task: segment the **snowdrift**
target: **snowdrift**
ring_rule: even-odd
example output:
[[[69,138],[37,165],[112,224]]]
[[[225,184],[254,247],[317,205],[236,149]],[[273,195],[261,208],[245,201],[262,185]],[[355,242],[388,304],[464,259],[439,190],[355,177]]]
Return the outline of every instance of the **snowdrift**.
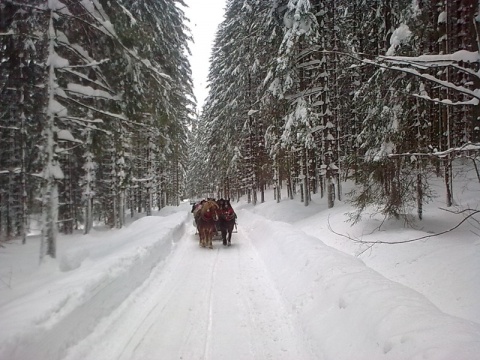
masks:
[[[325,359],[348,360],[397,359],[474,360],[480,357],[480,325],[443,313],[421,294],[387,279],[365,265],[361,260],[327,246],[317,238],[308,235],[290,224],[266,219],[243,209],[239,216],[243,224],[249,225],[241,229],[252,241],[280,292],[298,319],[298,323],[318,354],[324,354]]]
[[[185,230],[186,212],[178,212],[164,217],[146,217],[136,221],[128,227],[120,230],[113,230],[99,240],[80,243],[79,248],[72,247],[58,256],[58,262],[52,260],[42,265],[40,271],[50,276],[50,281],[46,282],[44,287],[32,293],[26,293],[0,307],[2,322],[0,329],[0,359],[16,360],[37,359],[61,359],[65,354],[67,348],[87,336],[97,324],[99,319],[109,315],[138,287],[148,278],[152,269],[167,258],[174,248],[174,241],[181,238]],[[27,308],[36,308],[31,313]]]

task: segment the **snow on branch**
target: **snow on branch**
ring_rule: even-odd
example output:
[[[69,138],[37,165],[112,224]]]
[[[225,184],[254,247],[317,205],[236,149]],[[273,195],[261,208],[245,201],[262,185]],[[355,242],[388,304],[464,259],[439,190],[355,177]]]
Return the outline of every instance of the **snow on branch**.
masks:
[[[57,131],[57,139],[60,141],[74,142],[82,144],[83,143],[81,140],[75,139],[69,130],[63,129]]]
[[[20,130],[20,128],[19,127],[11,126],[6,126],[0,125],[0,129],[16,130]]]
[[[18,174],[20,173],[22,169],[20,168],[12,168],[8,169],[0,170],[0,175],[11,174],[11,173]]]
[[[462,105],[474,105],[478,104],[478,100],[473,98],[467,101],[451,101],[450,99],[446,99],[432,98],[430,96],[426,95],[413,94],[413,96],[430,101],[441,104],[457,106]]]
[[[132,182],[142,183],[147,182],[149,182],[153,180],[154,179],[153,175],[152,177],[146,178],[137,178],[133,177],[132,180]]]
[[[81,65],[78,65],[66,66],[64,67],[73,68],[79,68],[94,67],[100,65],[109,61],[111,60],[107,58],[99,61],[93,61],[89,63]]]
[[[64,116],[63,119],[79,122],[91,124],[101,124],[105,122],[101,119],[89,119],[76,117],[70,116]]]
[[[48,0],[48,8],[53,11],[58,12],[64,15],[71,15],[71,14],[68,9],[67,6],[58,0]]]
[[[105,122],[101,119],[88,119],[70,116],[64,116],[60,119],[73,123],[77,124],[85,128],[91,129],[97,131],[102,132],[108,135],[112,133],[108,130],[104,129],[101,127],[97,127],[96,124],[102,124]]]
[[[451,82],[439,79],[429,74],[425,74],[421,73],[414,69],[406,68],[397,66],[387,65],[371,60],[357,58],[362,62],[386,69],[391,70],[407,73],[426,80],[437,84],[449,89],[454,90],[465,95],[473,97],[472,105],[478,105],[480,98],[480,89],[471,90],[462,86],[455,85]]]
[[[108,19],[103,11],[102,7],[98,1],[94,1],[93,4],[88,3],[87,5],[85,1],[81,1],[81,6],[87,11],[96,19],[99,24],[99,26],[89,23],[87,24],[90,26],[105,34],[115,40],[128,54],[130,56],[140,63],[154,74],[168,81],[172,80],[169,75],[160,71],[151,65],[150,61],[143,59],[135,53],[135,51],[126,47],[118,36],[115,32],[112,23]],[[154,80],[163,88],[166,88],[165,84],[160,81],[156,76],[153,76]],[[86,23],[86,21],[80,18],[73,16],[78,20]],[[100,19],[97,14],[99,13],[103,14],[102,15],[103,19]]]
[[[411,63],[418,63],[439,64],[445,62],[453,62],[457,63],[462,62],[471,63],[480,62],[480,53],[466,50],[460,50],[450,54],[428,55],[423,55],[415,57],[397,56],[379,56],[380,59],[382,59],[394,62],[399,61]]]
[[[443,151],[434,151],[430,153],[424,153],[418,152],[412,153],[390,154],[386,155],[391,158],[396,157],[436,157],[441,158],[446,157],[450,154],[455,153],[460,153],[474,151],[480,151],[480,143],[468,143],[459,147],[453,148],[448,149]]]
[[[319,50],[320,52],[328,54],[337,54],[342,56],[346,56],[356,61],[375,66],[383,69],[406,73],[422,79],[428,82],[437,84],[443,87],[467,96],[472,99],[461,102],[454,102],[447,100],[432,99],[430,100],[449,105],[478,105],[480,102],[480,89],[470,89],[463,86],[459,86],[449,81],[442,80],[432,75],[419,72],[414,68],[427,69],[435,64],[440,64],[441,60],[447,62],[449,66],[455,66],[455,62],[466,62],[471,63],[480,62],[480,53],[461,50],[451,54],[439,55],[424,55],[416,57],[392,56],[380,56],[373,60],[367,59],[365,54],[326,50]],[[480,74],[464,67],[456,66],[457,70],[465,72],[475,77],[479,78]],[[411,67],[404,67],[393,65],[395,63],[399,64],[401,63]],[[430,99],[422,95],[415,94],[414,96],[421,97],[426,99]]]
[[[60,103],[56,100],[54,99],[50,99],[47,110],[49,114],[53,114],[59,116],[66,116],[68,113],[67,108]]]
[[[68,98],[68,100],[73,102],[85,108],[101,114],[105,115],[109,117],[114,118],[125,121],[128,120],[123,114],[119,114],[113,113],[107,111],[101,110],[97,108],[84,104],[72,98]]]
[[[132,26],[137,24],[137,21],[129,10],[124,7],[123,5],[119,4],[119,5],[125,14],[129,17],[130,21],[130,25]]]
[[[70,68],[61,68],[63,69],[59,69],[59,71],[64,71],[76,76],[84,80],[86,80],[102,88],[110,93],[114,93],[114,91],[107,85],[97,80],[94,80],[90,78],[86,75],[80,72],[73,70]]]
[[[387,55],[393,55],[398,47],[404,42],[405,42],[410,38],[412,33],[406,24],[401,24],[392,34],[390,41],[391,45],[389,49],[387,51]]]
[[[52,66],[55,68],[62,68],[67,67],[69,66],[69,62],[67,59],[63,58],[56,53],[57,52],[53,52],[49,54],[46,64],[48,66]]]
[[[416,57],[394,56],[379,56],[378,58],[383,60],[391,64],[405,65],[424,70],[431,68],[450,67],[461,72],[468,74],[474,77],[479,77],[480,74],[476,71],[457,64],[461,62],[468,63],[473,63],[480,62],[480,54],[476,52],[472,52],[465,50],[461,50],[452,54],[438,55],[424,55]]]
[[[95,98],[101,98],[109,100],[119,100],[119,97],[113,96],[107,92],[102,90],[94,89],[90,86],[86,86],[78,84],[72,83],[67,83],[67,91],[71,93],[82,97]]]

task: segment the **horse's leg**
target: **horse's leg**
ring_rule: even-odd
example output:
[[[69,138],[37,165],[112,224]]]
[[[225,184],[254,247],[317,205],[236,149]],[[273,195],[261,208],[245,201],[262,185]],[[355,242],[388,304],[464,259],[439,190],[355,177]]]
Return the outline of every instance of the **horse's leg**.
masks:
[[[221,231],[222,237],[222,241],[224,246],[228,245],[227,244],[227,229],[224,227],[222,227]]]
[[[200,241],[200,245],[201,247],[205,247],[205,230],[204,228],[200,228],[199,231]]]
[[[228,230],[228,246],[232,245],[231,244],[231,240],[233,229],[233,224],[231,225],[229,225]]]
[[[208,243],[208,247],[211,249],[213,249],[212,236],[213,238],[213,229],[209,229],[211,230],[208,233],[208,238],[207,236]]]

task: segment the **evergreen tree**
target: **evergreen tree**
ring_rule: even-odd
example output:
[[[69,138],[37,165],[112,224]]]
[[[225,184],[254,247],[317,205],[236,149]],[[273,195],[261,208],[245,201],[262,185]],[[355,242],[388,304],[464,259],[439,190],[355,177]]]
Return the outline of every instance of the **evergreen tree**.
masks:
[[[137,188],[132,179],[149,179],[149,193],[161,183],[171,204],[177,204],[183,191],[186,135],[193,99],[190,66],[187,59],[189,38],[184,14],[178,5],[186,6],[182,1],[110,2],[72,1],[33,1],[26,4],[8,0],[1,4],[1,59],[0,68],[2,92],[0,127],[0,137],[11,143],[13,153],[0,156],[0,182],[10,184],[0,196],[0,232],[14,236],[25,232],[26,218],[42,209],[42,257],[46,254],[55,257],[55,241],[58,224],[63,232],[70,233],[82,223],[87,234],[96,215],[112,226],[123,226],[128,193]],[[145,142],[150,152],[143,158]],[[41,197],[41,204],[27,200]],[[175,185],[171,189],[164,186],[172,181]],[[176,161],[166,160],[171,153]],[[170,175],[163,183],[159,178]],[[12,225],[14,220],[18,222],[17,229]],[[137,194],[144,200],[145,194]],[[147,208],[144,202],[139,208]]]

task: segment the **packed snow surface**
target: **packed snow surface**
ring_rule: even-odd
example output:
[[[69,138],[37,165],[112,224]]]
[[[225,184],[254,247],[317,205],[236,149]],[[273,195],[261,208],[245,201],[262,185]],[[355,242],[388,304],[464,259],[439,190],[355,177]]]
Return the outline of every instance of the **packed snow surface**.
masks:
[[[213,250],[199,247],[188,203],[163,209],[152,216],[133,219],[124,229],[108,230],[98,227],[89,235],[60,236],[57,259],[38,264],[39,238],[32,233],[25,246],[16,241],[5,243],[0,249],[0,359],[72,360],[89,359],[206,359],[364,360],[387,359],[475,360],[480,358],[480,242],[473,221],[443,235],[397,245],[362,243],[358,241],[402,241],[441,232],[456,225],[463,218],[440,209],[441,199],[428,206],[424,220],[413,230],[400,221],[386,221],[376,214],[353,226],[346,222],[351,206],[338,201],[333,209],[326,209],[326,200],[315,195],[307,208],[297,199],[284,198],[277,204],[268,190],[265,203],[254,206],[243,199],[233,204],[238,216],[238,225],[229,248],[215,240]],[[478,190],[478,182],[467,191],[457,192],[457,204],[466,207]]]

